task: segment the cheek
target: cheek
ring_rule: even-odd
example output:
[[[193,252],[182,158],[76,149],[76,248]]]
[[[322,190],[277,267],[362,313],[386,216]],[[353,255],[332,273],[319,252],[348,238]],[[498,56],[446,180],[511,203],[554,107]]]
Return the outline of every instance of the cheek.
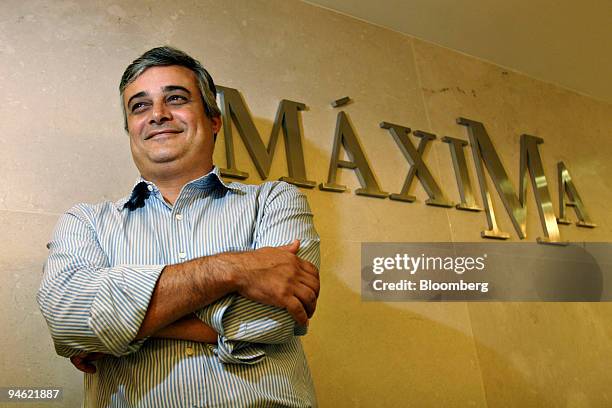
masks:
[[[139,150],[139,146],[136,140],[135,139],[131,134],[129,137],[129,142],[130,148],[132,155],[137,154]]]
[[[140,135],[147,120],[143,117],[137,116],[139,117],[132,117],[128,118],[128,133],[131,135]]]
[[[184,109],[183,110],[179,110],[174,113],[173,114],[174,120],[187,126],[192,127],[195,125],[195,116],[190,110]]]
[[[130,146],[133,152],[137,150],[142,149],[144,142],[142,134],[142,127],[135,123],[128,123],[128,134]]]

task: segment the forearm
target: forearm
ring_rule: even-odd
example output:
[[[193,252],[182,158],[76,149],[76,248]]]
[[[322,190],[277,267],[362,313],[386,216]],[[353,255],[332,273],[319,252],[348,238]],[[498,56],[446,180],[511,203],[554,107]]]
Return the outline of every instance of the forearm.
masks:
[[[212,256],[199,258],[179,264],[166,266],[160,275],[150,300],[146,313],[136,337],[138,339],[153,335],[169,325],[235,290],[235,266],[221,254]]]
[[[190,314],[169,325],[154,333],[151,337],[156,338],[160,338],[184,340],[213,344],[217,344],[217,332],[209,326],[205,324],[193,314]]]
[[[268,312],[272,309],[286,321],[283,331],[293,332],[293,318],[305,327],[309,316],[313,313],[318,293],[318,272],[312,264],[301,260],[295,255],[299,248],[299,242],[295,241],[290,245],[277,248],[268,247],[248,252],[231,252],[198,258],[184,263],[166,266],[160,275],[151,297],[145,316],[135,339],[145,338],[183,317],[212,303],[230,293],[236,293]],[[220,321],[215,324],[204,321],[221,334]],[[318,239],[312,243],[318,246]],[[304,307],[301,302],[309,306]]]

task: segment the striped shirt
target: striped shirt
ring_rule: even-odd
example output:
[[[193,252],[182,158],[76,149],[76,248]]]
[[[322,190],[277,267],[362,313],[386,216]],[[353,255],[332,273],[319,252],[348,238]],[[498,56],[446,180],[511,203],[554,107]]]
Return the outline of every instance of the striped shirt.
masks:
[[[228,251],[251,251],[262,247],[286,245],[296,238],[302,241],[297,255],[319,267],[319,238],[313,226],[312,215],[304,194],[292,185],[282,182],[266,182],[258,186],[223,182],[216,167],[210,173],[185,185],[173,206],[166,203],[156,185],[140,177],[129,196],[117,202],[104,202],[96,205],[78,204],[61,216],[48,247],[49,253],[37,299],[50,330],[57,354],[68,357],[84,352],[101,352],[113,355],[96,361],[97,373],[84,376],[85,407],[296,407],[317,406],[314,388],[299,336],[305,333],[305,328],[299,327],[285,310],[257,303],[233,293],[197,311],[196,315],[219,333],[217,345],[182,340],[150,338],[134,340],[145,314],[157,280],[164,266]]]

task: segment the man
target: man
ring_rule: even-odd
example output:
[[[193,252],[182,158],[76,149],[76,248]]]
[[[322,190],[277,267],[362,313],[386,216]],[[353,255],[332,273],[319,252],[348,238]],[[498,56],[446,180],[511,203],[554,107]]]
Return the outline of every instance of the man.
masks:
[[[157,407],[244,406],[316,406],[312,381],[299,338],[315,310],[319,289],[319,240],[305,196],[294,187],[283,182],[268,182],[258,186],[224,182],[212,162],[214,139],[222,124],[214,83],[200,63],[177,49],[161,47],[148,51],[126,68],[120,87],[126,127],[135,164],[141,175],[129,196],[115,203],[78,204],[61,217],[48,247],[50,252],[37,298],[59,355],[67,357],[85,374],[85,406]]]

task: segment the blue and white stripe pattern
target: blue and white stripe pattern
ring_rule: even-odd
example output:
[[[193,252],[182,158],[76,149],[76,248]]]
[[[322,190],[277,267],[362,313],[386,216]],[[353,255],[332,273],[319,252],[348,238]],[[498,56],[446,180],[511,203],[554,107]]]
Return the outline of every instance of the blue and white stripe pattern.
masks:
[[[257,186],[223,182],[216,167],[210,173],[185,185],[173,206],[166,203],[154,183],[139,178],[130,196],[115,203],[106,202],[95,205],[78,204],[60,218],[48,247],[50,252],[37,298],[50,330],[58,354],[67,357],[84,352],[101,352],[113,355],[96,361],[96,374],[85,374],[85,407],[297,407],[316,406],[314,387],[298,335],[305,334],[305,329],[297,326],[285,310],[263,305],[232,294],[196,312],[197,316],[220,333],[217,346],[191,341],[152,338],[134,341],[157,280],[165,265],[180,263],[190,259],[230,251],[248,251],[267,246],[286,245],[296,238],[302,241],[298,255],[319,267],[319,238],[313,226],[312,215],[305,197],[296,187],[283,182],[267,182]],[[144,206],[129,206],[146,184]]]

